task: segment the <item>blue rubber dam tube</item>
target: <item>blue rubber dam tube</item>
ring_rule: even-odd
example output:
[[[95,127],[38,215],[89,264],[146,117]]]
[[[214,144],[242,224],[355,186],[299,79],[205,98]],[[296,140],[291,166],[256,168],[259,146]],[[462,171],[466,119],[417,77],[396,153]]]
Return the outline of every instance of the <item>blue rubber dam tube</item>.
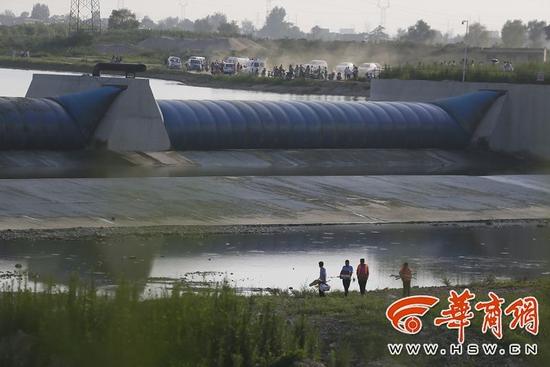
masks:
[[[493,103],[502,93],[495,91],[481,91],[461,96],[428,103],[398,102],[335,102],[295,101],[186,101],[164,100],[158,101],[173,150],[263,149],[352,148],[428,148],[459,149],[469,145],[472,133]]]
[[[0,97],[0,150],[62,150],[81,149],[86,147],[99,122],[122,89],[115,86],[105,86],[88,91],[52,98],[12,98]]]

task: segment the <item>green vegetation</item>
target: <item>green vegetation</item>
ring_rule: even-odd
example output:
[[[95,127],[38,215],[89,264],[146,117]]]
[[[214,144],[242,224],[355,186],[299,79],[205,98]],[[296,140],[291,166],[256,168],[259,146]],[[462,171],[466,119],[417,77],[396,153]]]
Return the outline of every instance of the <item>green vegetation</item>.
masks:
[[[536,63],[514,64],[514,71],[508,72],[503,71],[501,65],[488,65],[490,64],[470,66],[467,72],[466,81],[475,82],[517,83],[524,84],[550,84],[550,64]],[[381,73],[381,77],[385,79],[418,80],[433,80],[437,81],[450,80],[462,80],[462,69],[461,65],[450,66],[442,65],[411,65],[407,65],[396,67],[389,67]],[[543,82],[537,81],[537,75],[540,71],[546,76]]]
[[[159,75],[184,75],[181,71],[168,71],[164,63],[169,55],[176,55],[185,59],[192,55],[201,54],[212,60],[219,60],[228,55],[246,55],[267,58],[269,66],[282,64],[286,69],[289,64],[305,63],[313,59],[326,59],[331,68],[341,61],[350,61],[359,64],[363,62],[379,62],[388,65],[381,77],[397,79],[444,80],[462,80],[461,62],[464,50],[462,44],[432,45],[405,39],[383,41],[378,43],[362,43],[347,41],[329,41],[298,39],[282,39],[278,40],[262,39],[232,40],[242,47],[241,51],[228,50],[229,41],[225,42],[216,33],[193,33],[181,30],[139,29],[129,30],[122,27],[97,34],[78,34],[68,37],[66,25],[37,23],[11,26],[0,26],[0,67],[47,69],[51,70],[89,72],[95,63],[110,61],[113,55],[122,56],[125,62],[137,62],[146,64],[150,72]],[[545,72],[545,83],[550,83],[550,64],[535,63],[529,64],[514,64],[514,72],[504,72],[502,64],[492,65],[480,48],[470,48],[469,59],[476,63],[468,68],[467,81],[489,82],[536,83],[537,72]],[[292,85],[284,81],[269,81],[246,76],[238,78],[215,78],[219,81],[240,84],[279,84]],[[155,50],[140,46],[142,41],[157,40],[161,37],[169,37],[179,40]],[[178,45],[178,41],[205,40],[204,50],[186,49]],[[29,49],[31,57],[12,56],[12,51],[21,52]],[[424,34],[429,31],[417,30],[416,34]],[[538,24],[539,35],[542,23]]]
[[[156,298],[145,300],[140,299],[138,287],[126,284],[119,286],[114,296],[98,295],[94,286],[84,286],[72,281],[66,292],[57,292],[51,287],[41,294],[21,289],[15,292],[3,292],[0,298],[0,365],[51,366],[266,366],[288,365],[291,361],[317,356],[319,342],[303,317],[287,318],[274,308],[272,304],[237,295],[234,290],[224,287],[196,292],[176,287],[170,294],[166,293]]]
[[[485,300],[490,289],[506,299],[506,305],[518,297],[535,296],[539,299],[540,333],[535,338],[521,329],[511,330],[507,327],[509,320],[504,319],[504,337],[502,341],[481,333],[482,316],[478,313],[466,333],[466,343],[497,343],[503,347],[511,343],[538,343],[540,355],[515,357],[507,356],[449,358],[440,356],[391,357],[387,351],[386,343],[439,343],[444,347],[456,342],[457,331],[433,326],[433,320],[446,306],[450,287],[413,289],[413,293],[438,296],[442,301],[423,318],[424,329],[413,337],[394,331],[384,316],[387,306],[400,297],[399,290],[370,291],[365,298],[354,292],[346,299],[341,292],[332,292],[323,299],[308,291],[247,296],[239,295],[232,288],[190,289],[176,285],[172,291],[155,296],[140,297],[141,286],[124,284],[118,287],[114,295],[100,295],[94,287],[71,282],[66,291],[55,291],[52,286],[41,293],[20,289],[0,294],[0,366],[11,366],[269,366],[316,365],[313,361],[320,360],[326,366],[359,366],[373,362],[379,365],[397,364],[415,366],[446,365],[511,365],[520,364],[546,366],[550,361],[550,321],[550,279],[501,283],[492,280],[469,286],[477,296],[476,300]]]

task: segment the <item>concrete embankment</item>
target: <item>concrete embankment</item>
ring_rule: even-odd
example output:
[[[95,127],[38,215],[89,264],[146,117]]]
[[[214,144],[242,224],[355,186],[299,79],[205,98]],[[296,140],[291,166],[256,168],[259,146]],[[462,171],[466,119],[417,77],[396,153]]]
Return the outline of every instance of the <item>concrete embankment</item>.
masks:
[[[359,223],[365,224],[501,220],[550,219],[550,176],[521,176],[356,176],[234,177],[131,178],[121,179],[70,179],[0,180],[0,230],[46,229],[88,227],[213,226],[344,224]]]
[[[463,83],[452,81],[434,81],[376,80],[372,82],[371,99],[379,101],[431,101],[443,98],[457,96],[474,91],[486,89],[507,91],[507,94],[498,101],[489,112],[476,133],[475,138],[485,140],[493,151],[520,154],[525,154],[546,160],[550,159],[550,86],[491,83]]]

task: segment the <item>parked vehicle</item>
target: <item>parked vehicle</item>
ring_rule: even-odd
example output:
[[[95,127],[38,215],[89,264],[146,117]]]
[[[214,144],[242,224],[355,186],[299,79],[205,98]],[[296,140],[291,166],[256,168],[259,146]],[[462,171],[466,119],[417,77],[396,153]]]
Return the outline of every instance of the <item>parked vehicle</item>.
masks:
[[[243,57],[229,56],[224,59],[224,63],[235,64],[235,65],[239,64],[242,69],[242,71],[245,71],[249,63],[250,59],[247,57]]]
[[[335,68],[335,72],[337,73],[341,73],[341,75],[344,75],[345,69],[348,68],[349,68],[350,71],[353,71],[354,64],[350,62],[341,62],[343,63],[339,63]]]
[[[169,56],[167,60],[167,65],[169,69],[182,69],[182,63],[181,58],[174,56]]]
[[[191,56],[186,63],[186,67],[188,71],[199,71],[201,72],[205,70],[206,66],[206,61],[205,57],[195,56]]]
[[[223,65],[223,74],[230,75],[236,74],[237,70],[236,69],[236,64],[234,63],[228,62],[224,62]]]
[[[378,76],[382,70],[382,66],[378,63],[362,63],[358,68],[358,73],[360,78],[374,78],[378,77]]]
[[[324,60],[311,60],[309,63],[304,65],[304,67],[310,66],[311,69],[315,70],[319,68],[320,67],[323,71],[325,67],[326,68],[328,69],[328,63]]]

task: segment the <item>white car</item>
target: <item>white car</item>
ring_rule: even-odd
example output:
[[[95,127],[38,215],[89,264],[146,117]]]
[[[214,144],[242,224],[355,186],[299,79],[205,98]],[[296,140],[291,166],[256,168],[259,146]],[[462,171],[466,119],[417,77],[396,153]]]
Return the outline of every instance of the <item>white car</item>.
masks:
[[[304,65],[304,67],[310,66],[310,69],[317,70],[320,66],[321,70],[325,70],[323,69],[326,68],[328,69],[328,63],[324,60],[311,60],[310,62]]]
[[[223,67],[223,74],[230,75],[236,74],[237,72],[235,63],[224,62]]]
[[[353,71],[354,64],[350,62],[341,62],[343,63],[339,63],[335,68],[335,72],[337,73],[341,73],[342,77],[344,75],[345,71],[346,68],[350,68],[349,69],[352,73]]]
[[[188,71],[197,71],[201,72],[205,70],[206,66],[206,61],[205,57],[196,56],[192,56],[187,60],[186,65],[186,67]]]
[[[181,58],[174,56],[169,56],[167,60],[167,65],[169,69],[182,69],[182,65]]]
[[[373,77],[377,77],[380,73],[382,69],[381,65],[378,63],[362,63],[358,68],[358,74],[360,78],[365,78],[368,76]]]

